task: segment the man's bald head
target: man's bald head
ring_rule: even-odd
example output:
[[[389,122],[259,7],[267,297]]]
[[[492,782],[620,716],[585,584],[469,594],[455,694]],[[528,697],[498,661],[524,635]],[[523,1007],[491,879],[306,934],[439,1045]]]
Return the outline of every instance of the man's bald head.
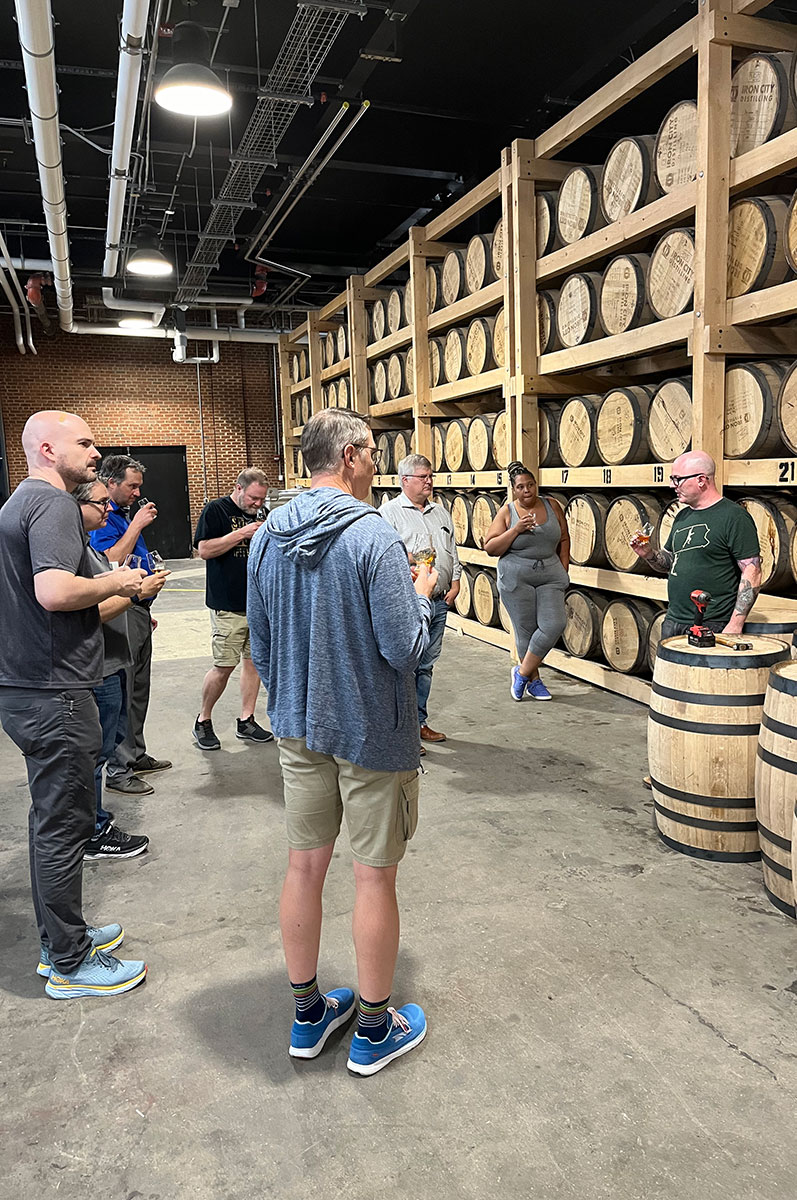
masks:
[[[675,476],[701,473],[708,478],[714,478],[716,471],[716,466],[712,457],[705,452],[696,450],[687,452],[677,458],[672,465],[671,472]]]
[[[92,432],[84,420],[75,414],[57,410],[44,410],[34,413],[26,422],[22,436],[22,443],[31,476],[45,479],[70,491],[80,483],[93,481],[96,477],[96,465],[101,457],[95,446]]]

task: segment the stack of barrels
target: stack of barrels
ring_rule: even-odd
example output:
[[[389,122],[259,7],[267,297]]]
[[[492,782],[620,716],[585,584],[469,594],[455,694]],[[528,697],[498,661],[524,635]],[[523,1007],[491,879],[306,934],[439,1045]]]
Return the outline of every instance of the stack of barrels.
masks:
[[[494,368],[506,366],[507,342],[506,315],[502,305],[495,312],[475,317],[467,326],[452,328],[429,339],[430,386],[435,387],[467,377],[477,376]],[[442,261],[427,264],[427,303],[429,315],[452,305],[465,297],[473,295],[504,275],[503,224],[501,219],[492,234],[478,234],[471,238],[467,247],[451,249]]]
[[[398,464],[406,457],[415,451],[415,431],[408,428],[398,430],[379,432],[375,434],[376,445],[380,455],[377,475],[396,475],[398,468]]]
[[[312,413],[311,396],[310,391],[291,397],[291,413],[292,425],[295,427],[300,427],[306,424],[309,420]]]
[[[370,345],[413,324],[412,290],[408,284],[394,286],[383,297],[376,300],[366,308],[368,322],[367,339]]]
[[[433,468],[435,472],[457,473],[467,471],[506,470],[509,462],[509,434],[506,410],[495,413],[484,413],[471,418],[463,417],[445,421],[438,421],[433,424]]]
[[[347,322],[345,318],[337,329],[321,334],[321,359],[323,368],[329,368],[346,360],[349,355],[349,332]]]
[[[350,407],[352,394],[350,375],[346,373],[322,386],[322,407],[336,407],[345,408]]]

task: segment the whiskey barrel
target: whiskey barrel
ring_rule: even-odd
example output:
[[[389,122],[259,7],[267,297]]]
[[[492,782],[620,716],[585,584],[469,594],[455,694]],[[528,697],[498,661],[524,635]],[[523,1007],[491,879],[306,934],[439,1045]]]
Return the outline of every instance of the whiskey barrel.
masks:
[[[300,379],[307,379],[309,375],[309,363],[307,350],[302,349],[299,354],[299,361]]]
[[[466,470],[468,466],[466,449],[467,445],[468,419],[464,418],[457,418],[448,422],[445,427],[444,456],[445,466],[449,472],[458,472]]]
[[[470,516],[471,528],[471,534],[474,545],[482,550],[487,533],[503,502],[488,493],[481,493],[473,499]]]
[[[469,493],[459,492],[452,497],[450,513],[454,532],[455,541],[458,546],[473,545],[471,524],[472,502]]]
[[[406,380],[406,351],[398,351],[391,354],[387,361],[387,390],[389,399],[398,399],[409,391]]]
[[[350,403],[350,390],[349,377],[345,375],[338,380],[337,395],[337,406],[341,408],[348,408]]]
[[[442,472],[445,460],[444,454],[445,442],[445,423],[438,422],[432,425],[432,463],[434,472]]]
[[[348,326],[344,323],[339,326],[336,335],[337,361],[342,362],[348,356],[349,350],[349,343]]]
[[[402,326],[413,326],[414,312],[414,293],[411,279],[407,284],[403,292]]]
[[[564,644],[568,652],[576,657],[584,659],[600,658],[601,650],[600,632],[604,613],[609,601],[602,593],[571,587],[565,594],[566,625],[562,636]]]
[[[789,208],[787,200],[780,196],[747,197],[732,204],[729,213],[727,279],[727,296],[734,297],[765,287],[774,286],[783,282],[789,274],[789,264],[785,256],[784,239]]]
[[[493,459],[498,470],[507,470],[510,459],[509,434],[509,422],[507,413],[505,408],[497,414],[492,430],[491,450]]]
[[[321,404],[322,408],[327,408],[332,407],[329,402],[329,385],[321,385]]]
[[[647,659],[649,671],[653,672],[659,644],[662,639],[662,628],[666,615],[666,608],[662,608],[655,616],[651,622],[648,629],[648,650]]]
[[[492,468],[495,464],[493,454],[493,431],[499,414],[481,414],[472,418],[468,427],[467,440],[467,455],[472,471],[481,471]]]
[[[683,506],[676,497],[665,504],[661,512],[655,531],[655,543],[658,548],[663,548],[668,540],[670,532],[676,516]]]
[[[379,404],[383,403],[387,400],[388,394],[387,360],[380,359],[375,362],[373,369],[374,401]]]
[[[504,306],[501,306],[496,313],[492,333],[493,342],[492,347],[495,366],[503,367],[507,366],[507,333],[506,312]]]
[[[456,249],[448,252],[443,260],[442,275],[442,306],[449,306],[465,295],[466,280],[465,267],[465,250]]]
[[[604,611],[601,626],[601,646],[605,660],[612,669],[622,674],[638,674],[647,670],[648,632],[659,610],[656,606],[647,601],[624,597],[611,600]]]
[[[795,109],[790,92],[791,54],[785,52],[775,53],[756,52],[749,55],[741,62],[733,73],[731,85],[731,159],[759,146],[795,125]]]
[[[494,352],[493,348],[496,317],[482,316],[473,319],[467,328],[465,353],[467,366],[467,373],[474,376],[479,375],[493,368],[495,364]]]
[[[339,407],[339,380],[334,380],[330,382],[328,389],[328,399],[329,407]]]
[[[562,183],[557,200],[557,227],[560,239],[565,244],[572,244],[602,226],[605,222],[600,209],[599,188],[600,167],[578,166],[568,173]]]
[[[558,438],[559,424],[563,405],[559,402],[547,402],[538,404],[539,441],[538,458],[539,467],[545,467],[561,465],[562,458]]]
[[[476,572],[468,565],[463,565],[462,572],[460,576],[460,587],[459,592],[454,602],[455,609],[460,616],[464,618],[468,618],[472,615],[473,595],[473,580]]]
[[[305,424],[310,420],[312,413],[311,397],[309,393],[303,395],[301,398],[301,407],[302,423]]]
[[[307,478],[308,473],[304,464],[304,460],[301,450],[297,448],[294,455],[294,463],[295,475],[299,478]]]
[[[669,463],[686,451],[691,446],[692,430],[692,382],[690,377],[679,377],[663,381],[654,390],[648,416],[648,439],[653,457],[659,461]]]
[[[496,626],[500,624],[499,607],[499,598],[495,572],[481,570],[476,573],[473,582],[473,607],[475,616],[480,623],[486,626]]]
[[[581,467],[601,463],[595,440],[595,433],[598,411],[602,399],[599,394],[571,397],[563,406],[560,415],[558,431],[558,441],[563,462],[569,467]]]
[[[415,372],[415,358],[414,347],[410,346],[406,351],[405,368],[405,380],[408,393],[414,393],[416,389]]]
[[[776,400],[776,417],[781,438],[785,445],[792,454],[797,455],[797,361],[791,365],[782,379]]]
[[[501,627],[512,637],[513,641],[516,641],[514,631],[509,613],[499,594],[499,619]]]
[[[334,339],[328,332],[322,336],[321,342],[322,356],[322,364],[325,369],[333,365]]]
[[[650,523],[654,531],[661,516],[662,504],[656,495],[645,493],[636,493],[632,495],[621,495],[611,502],[606,513],[604,528],[605,547],[610,566],[616,570],[632,573],[645,573],[647,569],[645,563],[630,546],[630,541],[645,523]]]
[[[565,506],[565,516],[570,537],[571,560],[575,565],[596,567],[608,565],[606,550],[604,532],[606,513],[609,506],[609,499],[598,493],[584,493],[572,496]]]
[[[718,861],[754,861],[760,856],[755,807],[755,770],[759,728],[770,669],[786,655],[783,646],[764,638],[753,637],[751,652],[739,652],[719,644],[712,648],[689,646],[686,636],[666,639],[659,646],[652,683],[648,727],[648,755],[657,829],[662,840],[672,848],[686,854]]]
[[[376,445],[380,455],[380,461],[378,472],[381,475],[390,475],[395,474],[396,466],[394,452],[396,433],[392,431],[384,431],[376,437]]]
[[[697,104],[690,100],[677,102],[667,113],[658,131],[654,153],[654,168],[657,181],[662,191],[668,193],[694,180],[697,172],[697,129],[698,117]]]
[[[432,314],[441,307],[442,299],[442,263],[435,262],[427,264],[426,273],[427,313]]]
[[[300,379],[299,357],[297,353],[291,356],[291,378],[293,383],[298,383]]]
[[[789,201],[786,223],[784,231],[784,252],[788,263],[791,270],[797,272],[797,191]]]
[[[551,289],[538,292],[537,299],[538,335],[540,355],[555,351],[562,347],[558,336],[556,320],[556,312],[560,294],[560,289]]]
[[[603,273],[600,291],[599,308],[599,320],[606,335],[610,336],[622,333],[650,321],[653,317],[646,296],[646,277],[650,256],[645,254],[622,254],[614,258]]]
[[[566,279],[562,286],[556,308],[556,323],[558,336],[564,347],[570,348],[596,339],[604,335],[599,319],[600,297],[602,278],[598,272],[577,272]]]
[[[601,209],[607,223],[613,223],[656,198],[659,192],[653,167],[655,137],[651,135],[636,137],[629,136],[621,139],[613,146],[608,155],[601,176],[600,197]]]
[[[460,328],[455,327],[448,330],[445,337],[443,359],[443,373],[447,382],[453,382],[467,375],[466,340],[466,331]]]
[[[496,279],[503,278],[505,269],[505,247],[504,224],[503,217],[500,217],[493,231],[491,246],[491,256],[493,272]]]
[[[774,359],[735,364],[726,371],[724,422],[724,452],[726,458],[770,457],[783,451],[777,418],[777,400],[783,380],[789,368],[789,362]]]
[[[395,287],[390,290],[387,301],[387,329],[389,333],[394,333],[398,331],[404,323],[404,289],[401,287]]]
[[[791,543],[797,523],[797,506],[791,500],[779,495],[762,493],[752,497],[743,497],[738,501],[747,511],[755,523],[759,538],[761,558],[762,588],[769,591],[776,591],[793,588],[794,581],[790,559]]]
[[[695,252],[694,231],[689,229],[676,229],[665,233],[656,245],[651,255],[647,273],[647,292],[648,302],[655,316],[660,319],[666,319],[684,312],[691,307],[694,288]]]
[[[407,429],[398,431],[395,436],[394,445],[394,456],[396,473],[398,473],[400,462],[412,453],[411,446],[411,431]]]
[[[650,461],[650,449],[647,437],[648,416],[653,392],[652,387],[636,385],[612,389],[604,396],[599,408],[595,425],[595,440],[598,453],[602,461],[608,465],[632,464]]]
[[[537,256],[542,257],[556,249],[559,242],[556,220],[556,214],[558,198],[557,193],[550,191],[541,191],[536,193],[535,200],[536,224],[536,238]]]
[[[371,320],[374,338],[374,341],[378,341],[384,338],[387,332],[387,302],[383,299],[378,299],[373,303]]]
[[[467,294],[471,295],[476,293],[495,279],[492,261],[492,235],[476,234],[470,240],[466,249],[465,260],[465,278]]]
[[[440,338],[433,338],[429,340],[429,369],[430,387],[438,387],[443,381],[443,366],[445,350],[444,343]]]
[[[771,669],[765,695],[758,741],[754,791],[763,869],[764,888],[774,906],[794,919],[797,895],[792,840],[793,836],[797,766],[797,662],[779,662]]]

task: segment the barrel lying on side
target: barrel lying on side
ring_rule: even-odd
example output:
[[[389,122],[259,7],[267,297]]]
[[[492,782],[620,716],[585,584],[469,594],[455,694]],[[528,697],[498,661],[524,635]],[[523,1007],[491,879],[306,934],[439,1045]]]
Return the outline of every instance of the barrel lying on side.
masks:
[[[680,101],[668,111],[658,131],[654,153],[654,167],[657,180],[663,192],[668,193],[696,179],[697,163],[697,105],[693,100]]]
[[[739,501],[753,519],[758,533],[761,555],[762,589],[772,591],[789,589],[794,585],[790,559],[790,548],[797,522],[797,506],[789,499],[776,493],[760,493],[754,496],[742,497]]]
[[[614,670],[624,674],[636,674],[647,671],[649,629],[659,611],[658,607],[650,602],[634,598],[613,598],[604,610],[601,627],[601,644],[604,657],[608,665]]]
[[[731,87],[731,158],[736,157],[757,147],[795,125],[795,109],[790,92],[789,77],[793,55],[785,52],[775,53],[756,52],[747,56],[733,72]]]
[[[797,793],[797,662],[791,661],[773,666],[768,681],[758,742],[755,781],[756,810],[763,863],[764,888],[770,900],[781,911],[794,919],[797,880],[794,868],[793,835],[795,800]]]
[[[566,626],[563,635],[563,642],[568,652],[576,657],[587,659],[599,658],[601,654],[601,629],[604,612],[610,600],[602,594],[589,589],[569,588],[565,595]]]
[[[648,438],[653,457],[662,462],[671,463],[691,446],[692,432],[692,382],[690,377],[680,377],[663,381],[654,390],[648,415]]]
[[[789,366],[785,360],[773,359],[746,363],[734,363],[726,372],[724,423],[724,451],[727,458],[773,457],[783,450],[777,416],[777,401],[781,386]]]
[[[570,537],[570,546],[571,560],[575,565],[596,567],[608,565],[604,533],[606,515],[609,505],[609,500],[599,493],[585,493],[572,496],[566,505],[565,515]]]

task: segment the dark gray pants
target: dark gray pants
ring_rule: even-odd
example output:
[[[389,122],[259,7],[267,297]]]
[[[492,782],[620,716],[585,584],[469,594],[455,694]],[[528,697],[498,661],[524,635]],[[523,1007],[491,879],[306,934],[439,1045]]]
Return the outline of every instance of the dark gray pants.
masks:
[[[107,776],[117,782],[134,775],[133,764],[146,753],[144,726],[149,704],[152,654],[152,628],[149,608],[134,604],[128,611],[128,633],[133,663],[126,670],[127,700],[127,734],[108,761],[106,770]]]
[[[696,613],[695,622],[685,623],[675,621],[665,617],[661,630],[661,639],[669,638],[686,634],[693,624],[699,620]],[[704,625],[715,633],[720,633],[725,627],[728,621],[718,620],[699,621],[699,623]]]
[[[86,845],[94,832],[96,801],[94,770],[102,738],[97,706],[91,689],[48,690],[0,687],[0,717],[4,730],[24,754],[32,803],[29,816],[29,844],[32,897],[41,940],[49,947],[51,961],[61,974],[72,974],[92,949],[82,912],[83,857]]]

